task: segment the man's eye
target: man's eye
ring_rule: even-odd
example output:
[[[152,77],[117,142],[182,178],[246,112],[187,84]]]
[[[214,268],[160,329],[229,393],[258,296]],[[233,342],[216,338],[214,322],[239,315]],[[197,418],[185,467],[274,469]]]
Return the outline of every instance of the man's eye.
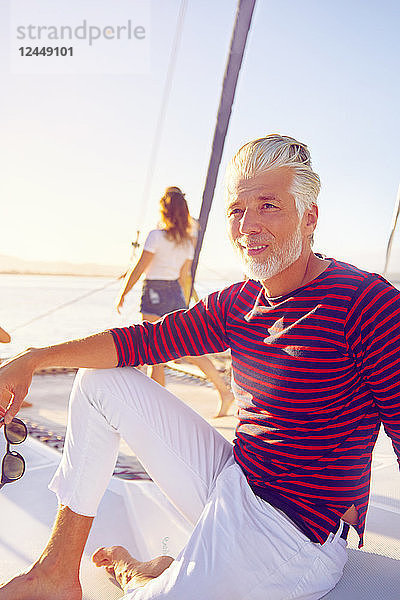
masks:
[[[262,206],[263,210],[264,208],[268,210],[269,209],[273,209],[277,208],[276,206],[270,203],[263,203]]]
[[[243,212],[242,209],[238,208],[234,208],[229,211],[229,216],[234,216],[242,213]]]

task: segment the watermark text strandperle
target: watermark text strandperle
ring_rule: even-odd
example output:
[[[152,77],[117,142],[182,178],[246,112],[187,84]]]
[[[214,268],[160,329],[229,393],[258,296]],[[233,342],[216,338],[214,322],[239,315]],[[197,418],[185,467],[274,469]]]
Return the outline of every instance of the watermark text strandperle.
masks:
[[[128,40],[144,40],[146,36],[146,30],[144,26],[140,25],[133,26],[132,21],[128,20],[126,25],[119,25],[113,26],[107,25],[103,27],[88,24],[85,18],[82,23],[75,27],[67,25],[58,26],[52,25],[28,25],[16,27],[17,39],[22,40],[87,40],[91,47],[96,40],[102,39],[109,40],[119,40],[123,39]]]

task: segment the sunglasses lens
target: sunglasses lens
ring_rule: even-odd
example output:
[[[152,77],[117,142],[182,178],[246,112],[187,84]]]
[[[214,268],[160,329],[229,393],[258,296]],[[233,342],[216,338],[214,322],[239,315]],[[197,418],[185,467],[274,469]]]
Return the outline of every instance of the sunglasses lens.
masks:
[[[5,426],[5,433],[9,443],[13,444],[17,444],[21,443],[25,440],[27,435],[26,427],[23,423],[14,420],[9,424]]]
[[[3,464],[3,475],[10,480],[17,480],[23,476],[24,472],[24,462],[21,457],[11,454],[7,454],[4,459]]]

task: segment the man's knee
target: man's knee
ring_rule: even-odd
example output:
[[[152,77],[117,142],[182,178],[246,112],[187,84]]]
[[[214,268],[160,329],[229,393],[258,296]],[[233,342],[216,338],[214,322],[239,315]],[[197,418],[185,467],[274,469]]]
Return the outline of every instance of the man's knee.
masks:
[[[101,415],[101,419],[105,418],[107,422],[111,421],[114,413],[118,414],[120,406],[119,401],[123,402],[122,395],[118,392],[118,388],[122,385],[117,382],[121,378],[120,369],[79,369],[76,375],[70,398],[70,406],[71,414],[76,414],[87,415],[86,418],[96,418],[95,414]]]
[[[97,389],[101,383],[104,376],[103,369],[93,369],[83,368],[78,370],[75,379],[75,385],[85,392],[89,393]]]
[[[84,399],[97,408],[99,408],[103,411],[111,398],[114,405],[118,404],[118,400],[124,403],[128,397],[130,399],[136,395],[135,393],[143,384],[143,378],[148,378],[134,368],[126,367],[124,368],[98,369],[80,369],[76,376],[71,396],[71,403]]]
[[[137,373],[137,369],[127,367],[125,368],[95,369],[84,368],[78,370],[75,380],[75,385],[86,394],[91,395],[101,390],[113,389],[122,385],[129,375],[130,382],[135,379]]]
[[[118,369],[79,369],[76,375],[70,398],[71,405],[86,403],[93,405],[97,404],[104,391],[113,386],[110,380],[113,376],[112,371],[116,371]]]

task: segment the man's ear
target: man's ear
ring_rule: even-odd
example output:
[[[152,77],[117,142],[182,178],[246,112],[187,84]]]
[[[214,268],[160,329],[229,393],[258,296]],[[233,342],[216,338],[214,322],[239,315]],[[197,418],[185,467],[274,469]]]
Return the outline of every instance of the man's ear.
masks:
[[[305,214],[306,219],[305,220],[305,225],[307,229],[309,234],[313,233],[316,227],[318,219],[318,207],[316,204],[312,204],[310,208],[306,209]]]

